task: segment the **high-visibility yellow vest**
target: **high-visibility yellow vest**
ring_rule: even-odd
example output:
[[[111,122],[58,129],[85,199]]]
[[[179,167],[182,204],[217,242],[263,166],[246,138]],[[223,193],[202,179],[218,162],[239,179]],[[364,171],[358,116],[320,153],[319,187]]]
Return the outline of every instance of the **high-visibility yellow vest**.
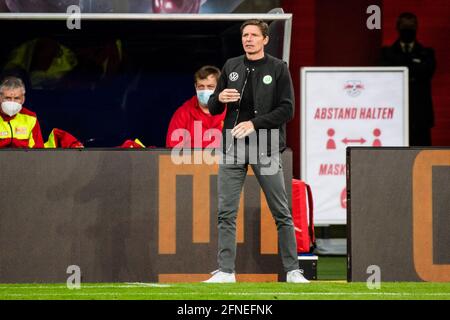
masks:
[[[43,148],[44,145],[38,120],[35,113],[23,107],[20,112],[13,117],[0,113],[0,148]]]

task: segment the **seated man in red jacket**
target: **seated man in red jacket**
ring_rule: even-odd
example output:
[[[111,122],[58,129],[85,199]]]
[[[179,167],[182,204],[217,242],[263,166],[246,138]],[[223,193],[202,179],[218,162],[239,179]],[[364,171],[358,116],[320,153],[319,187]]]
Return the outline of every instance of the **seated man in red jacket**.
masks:
[[[1,105],[0,112],[0,148],[44,148],[44,145],[39,123],[35,113],[27,109],[22,106],[25,100],[25,86],[21,79],[14,77],[7,77],[0,85],[0,101]]]
[[[226,110],[221,114],[213,116],[209,112],[207,104],[209,97],[214,91],[217,85],[217,82],[220,76],[220,70],[213,66],[203,66],[194,74],[196,94],[197,94],[187,101],[180,107],[176,111],[172,117],[169,126],[166,139],[166,147],[171,148],[175,147],[180,148],[216,148],[220,146],[223,122]]]

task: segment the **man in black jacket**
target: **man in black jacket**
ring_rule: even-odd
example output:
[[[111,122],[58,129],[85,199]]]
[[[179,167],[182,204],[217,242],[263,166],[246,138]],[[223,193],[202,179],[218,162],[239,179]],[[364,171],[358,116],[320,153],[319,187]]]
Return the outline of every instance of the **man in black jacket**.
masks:
[[[250,164],[264,192],[270,209],[277,225],[280,252],[284,268],[287,273],[287,282],[298,283],[310,282],[305,279],[299,269],[294,228],[285,188],[280,153],[286,148],[285,129],[286,122],[292,119],[294,114],[294,96],[292,82],[286,63],[269,55],[264,53],[264,47],[268,42],[268,24],[259,20],[250,20],[243,23],[241,27],[242,44],[246,55],[230,59],[224,65],[221,77],[214,93],[209,100],[208,105],[211,115],[221,114],[227,106],[223,132],[223,150],[225,154],[219,166],[218,185],[219,200],[218,205],[218,262],[219,268],[207,282],[216,283],[235,282],[236,232],[236,219],[242,187]]]
[[[416,36],[418,23],[417,18],[414,14],[405,12],[398,17],[397,24],[397,30],[400,36],[392,46],[382,48],[381,61],[381,65],[386,66],[406,66],[409,70],[409,146],[431,146],[431,129],[434,125],[434,117],[431,88],[432,86],[432,78],[434,74],[436,66],[434,51],[432,48],[426,48],[416,40]]]

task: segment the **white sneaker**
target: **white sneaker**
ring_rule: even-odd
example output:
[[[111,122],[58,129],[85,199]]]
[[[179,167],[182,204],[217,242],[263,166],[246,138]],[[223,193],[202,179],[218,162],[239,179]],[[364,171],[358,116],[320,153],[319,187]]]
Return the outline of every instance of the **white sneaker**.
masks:
[[[297,269],[295,270],[294,270],[287,272],[287,275],[286,282],[291,283],[309,283],[310,281],[306,279],[303,275],[303,270]]]
[[[236,282],[235,275],[234,273],[230,273],[219,271],[221,270],[217,270],[211,273],[213,276],[209,279],[205,281],[202,282],[206,283],[234,283]]]

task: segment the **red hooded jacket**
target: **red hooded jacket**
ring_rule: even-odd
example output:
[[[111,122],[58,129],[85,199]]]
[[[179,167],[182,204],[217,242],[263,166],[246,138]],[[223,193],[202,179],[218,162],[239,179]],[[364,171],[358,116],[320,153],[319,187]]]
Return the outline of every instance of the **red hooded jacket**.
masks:
[[[171,148],[175,147],[196,148],[202,148],[211,147],[215,148],[220,146],[224,118],[226,113],[226,108],[223,113],[215,116],[204,113],[201,109],[198,102],[197,96],[193,96],[190,100],[186,101],[182,106],[178,108],[172,117],[169,126],[166,139],[166,147]]]
[[[45,144],[45,148],[82,148],[84,147],[82,143],[76,138],[72,135],[66,131],[56,128],[54,128],[50,134],[48,140]]]

